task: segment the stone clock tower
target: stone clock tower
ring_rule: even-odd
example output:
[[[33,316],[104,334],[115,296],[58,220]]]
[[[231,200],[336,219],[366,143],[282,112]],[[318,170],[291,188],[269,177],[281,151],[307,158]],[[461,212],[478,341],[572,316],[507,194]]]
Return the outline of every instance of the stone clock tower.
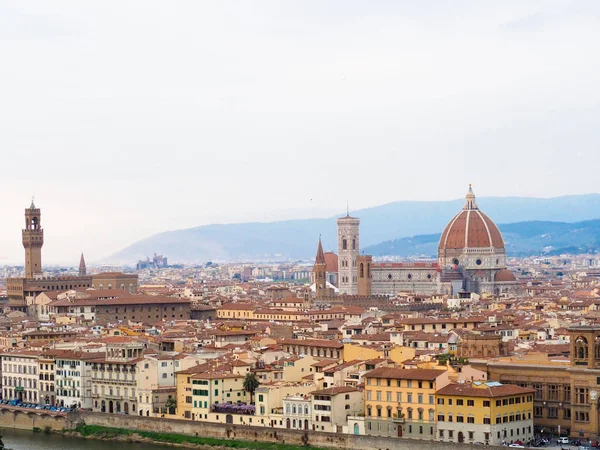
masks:
[[[357,295],[358,291],[357,267],[357,263],[356,259],[359,254],[359,230],[360,220],[350,216],[348,212],[346,216],[337,219],[338,235],[338,277],[339,293],[342,295]]]
[[[25,210],[25,227],[22,231],[22,242],[25,249],[25,265],[26,279],[32,279],[42,275],[41,249],[44,241],[43,230],[41,227],[41,213],[40,209],[35,207],[33,200],[31,206]]]

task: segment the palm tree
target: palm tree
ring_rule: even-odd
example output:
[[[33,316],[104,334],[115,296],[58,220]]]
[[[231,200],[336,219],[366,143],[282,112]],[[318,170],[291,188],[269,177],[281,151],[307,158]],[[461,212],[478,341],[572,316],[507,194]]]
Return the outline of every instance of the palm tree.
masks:
[[[253,395],[256,389],[259,387],[260,383],[255,372],[248,372],[245,377],[243,381],[243,388],[246,392],[250,393],[250,403],[253,404]]]

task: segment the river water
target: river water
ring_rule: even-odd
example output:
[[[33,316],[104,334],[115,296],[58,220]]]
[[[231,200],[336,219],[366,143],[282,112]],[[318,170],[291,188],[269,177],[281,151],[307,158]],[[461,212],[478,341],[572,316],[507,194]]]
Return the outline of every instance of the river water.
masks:
[[[0,432],[6,449],[15,450],[105,450],[172,450],[176,447],[149,444],[118,442],[83,439],[55,434],[35,433],[31,431],[0,428]]]

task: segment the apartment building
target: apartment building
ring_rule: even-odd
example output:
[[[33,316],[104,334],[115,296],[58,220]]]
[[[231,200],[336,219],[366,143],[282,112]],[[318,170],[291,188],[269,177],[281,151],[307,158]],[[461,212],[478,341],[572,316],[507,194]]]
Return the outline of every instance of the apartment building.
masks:
[[[405,437],[420,439],[434,440],[436,424],[435,411],[435,395],[437,390],[449,383],[448,372],[444,370],[416,369],[405,369],[390,367],[380,367],[364,374],[365,386],[364,419],[364,433],[369,435]],[[355,423],[357,431],[362,432],[363,424]]]
[[[0,355],[2,362],[2,393],[3,399],[17,399],[24,402],[39,403],[38,380],[38,358],[39,352],[22,350],[18,352],[5,353]]]
[[[450,384],[440,389],[436,394],[437,418],[437,438],[441,441],[464,443],[483,443],[487,445],[500,445],[517,441],[528,442],[534,437],[533,420],[533,398],[535,390],[512,385],[504,385],[498,382],[487,382],[482,382]]]

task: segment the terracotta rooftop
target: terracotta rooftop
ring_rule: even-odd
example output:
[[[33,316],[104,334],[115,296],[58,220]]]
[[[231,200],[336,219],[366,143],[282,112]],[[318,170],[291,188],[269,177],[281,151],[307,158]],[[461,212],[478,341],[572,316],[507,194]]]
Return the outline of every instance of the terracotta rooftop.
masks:
[[[381,367],[365,373],[364,377],[369,378],[378,378],[401,379],[414,380],[433,381],[447,371],[443,370],[421,369],[406,369],[386,367]]]
[[[473,248],[494,248],[503,249],[505,246],[502,236],[498,228],[491,219],[478,209],[473,192],[469,186],[469,190],[464,208],[448,224],[442,234],[439,243],[439,250]]]
[[[500,397],[525,394],[530,394],[535,392],[535,390],[514,385],[482,382],[479,386],[474,385],[470,383],[466,383],[450,384],[442,388],[436,392],[436,395],[465,396],[474,397]]]

